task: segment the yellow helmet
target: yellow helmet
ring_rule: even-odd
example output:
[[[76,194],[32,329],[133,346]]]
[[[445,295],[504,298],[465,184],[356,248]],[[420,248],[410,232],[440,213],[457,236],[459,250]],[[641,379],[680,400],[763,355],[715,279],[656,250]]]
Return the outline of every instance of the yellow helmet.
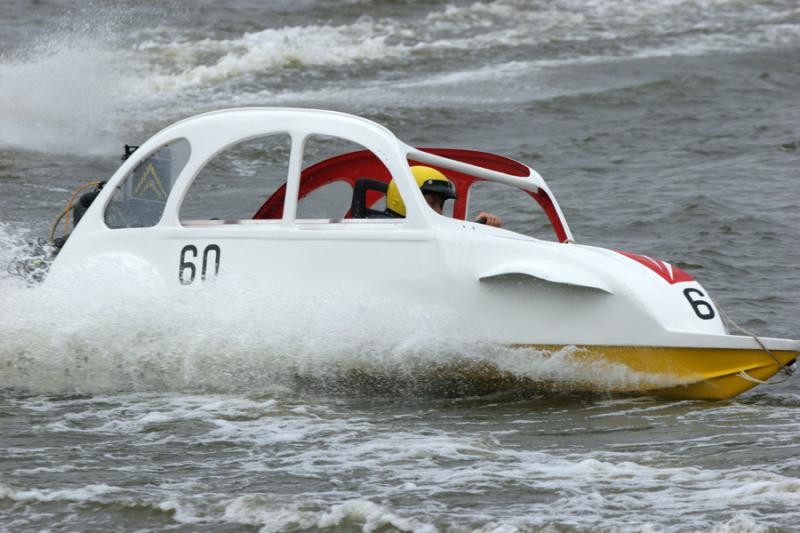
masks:
[[[441,195],[445,199],[456,199],[457,196],[453,185],[443,173],[431,167],[425,166],[412,166],[411,170],[417,184],[423,193],[429,193]],[[389,185],[386,195],[386,208],[399,216],[406,217],[406,208],[394,180],[392,180]]]

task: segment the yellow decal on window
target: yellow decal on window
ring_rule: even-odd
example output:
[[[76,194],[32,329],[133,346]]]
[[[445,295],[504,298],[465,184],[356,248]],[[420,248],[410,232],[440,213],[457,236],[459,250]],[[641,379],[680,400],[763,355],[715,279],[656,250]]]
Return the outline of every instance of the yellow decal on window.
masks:
[[[151,191],[158,200],[165,201],[167,197],[167,193],[163,186],[157,171],[152,161],[148,161],[143,173],[139,177],[138,181],[134,190],[133,195],[140,198],[144,198],[147,191]]]

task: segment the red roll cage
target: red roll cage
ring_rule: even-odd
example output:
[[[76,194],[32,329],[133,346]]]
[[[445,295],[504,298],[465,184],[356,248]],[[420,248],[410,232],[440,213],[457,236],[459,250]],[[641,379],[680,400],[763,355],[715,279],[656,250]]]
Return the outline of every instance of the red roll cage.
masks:
[[[303,170],[301,174],[298,201],[317,189],[333,182],[343,181],[354,187],[357,180],[366,177],[386,183],[392,181],[392,176],[380,160],[370,150],[361,150],[342,154],[316,163]],[[525,165],[506,157],[479,151],[450,148],[419,148],[419,150],[457,161],[524,178],[529,176],[529,169]],[[457,171],[439,168],[454,184],[458,197],[455,201],[453,209],[453,217],[462,220],[466,218],[468,192],[473,183],[486,180]],[[541,206],[548,218],[560,242],[567,242],[567,237],[552,200],[543,189],[536,192],[525,191]],[[286,187],[285,183],[264,202],[252,218],[256,219],[278,219],[282,218]],[[368,190],[366,200],[366,207],[370,208],[384,196],[382,192]],[[409,158],[409,165],[423,164]],[[343,217],[350,218],[352,214],[348,211]]]

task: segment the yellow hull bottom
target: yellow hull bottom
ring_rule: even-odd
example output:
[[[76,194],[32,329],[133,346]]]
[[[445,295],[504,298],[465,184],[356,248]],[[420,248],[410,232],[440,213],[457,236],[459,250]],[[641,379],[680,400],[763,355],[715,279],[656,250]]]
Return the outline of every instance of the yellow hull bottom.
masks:
[[[498,351],[489,350],[477,358],[445,358],[439,363],[425,359],[390,370],[383,363],[361,365],[326,374],[324,379],[298,374],[295,378],[298,385],[330,391],[396,394],[420,394],[451,397],[478,396],[499,393],[529,391],[556,393],[573,392],[642,394],[673,399],[722,400],[732,398],[768,380],[780,370],[780,366],[762,349],[683,348],[673,347],[601,346],[577,346],[515,344],[496,347]],[[799,355],[797,351],[772,351],[783,366]]]
[[[616,346],[578,346],[572,357],[592,363],[601,363],[624,366],[637,373],[654,376],[652,383],[656,383],[663,378],[665,386],[645,386],[642,392],[674,399],[691,399],[722,400],[732,398],[758,385],[756,381],[749,380],[740,373],[760,381],[766,381],[781,369],[774,359],[761,349],[737,349]],[[784,365],[799,356],[797,351],[772,351],[773,355]],[[550,351],[568,349],[561,346],[527,346]]]

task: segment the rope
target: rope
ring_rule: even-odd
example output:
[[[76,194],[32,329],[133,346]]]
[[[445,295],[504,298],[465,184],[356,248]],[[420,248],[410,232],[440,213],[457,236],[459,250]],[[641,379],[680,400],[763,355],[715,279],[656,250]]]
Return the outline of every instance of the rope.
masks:
[[[770,382],[758,379],[753,377],[746,373],[747,372],[743,370],[735,374],[746,380],[757,384],[761,384],[765,385],[782,383],[784,381],[789,378],[784,378],[783,381],[770,383]]]
[[[64,236],[69,232],[70,220],[69,213],[74,209],[75,201],[79,193],[85,189],[90,187],[99,185],[102,182],[99,180],[92,180],[78,187],[72,194],[65,207],[54,220],[51,225],[50,231],[48,237],[49,242],[52,243],[54,240],[56,229],[60,221],[66,216],[64,224]]]
[[[754,333],[737,324],[734,320],[730,318],[724,310],[715,301],[715,306],[721,317],[724,322],[732,326],[738,331],[753,338],[762,350],[768,354],[778,366],[780,370],[785,376],[778,381],[763,381],[753,377],[748,374],[743,370],[736,374],[742,378],[755,383],[761,384],[776,385],[786,381],[794,374],[794,367],[783,364],[765,345],[759,337]]]

